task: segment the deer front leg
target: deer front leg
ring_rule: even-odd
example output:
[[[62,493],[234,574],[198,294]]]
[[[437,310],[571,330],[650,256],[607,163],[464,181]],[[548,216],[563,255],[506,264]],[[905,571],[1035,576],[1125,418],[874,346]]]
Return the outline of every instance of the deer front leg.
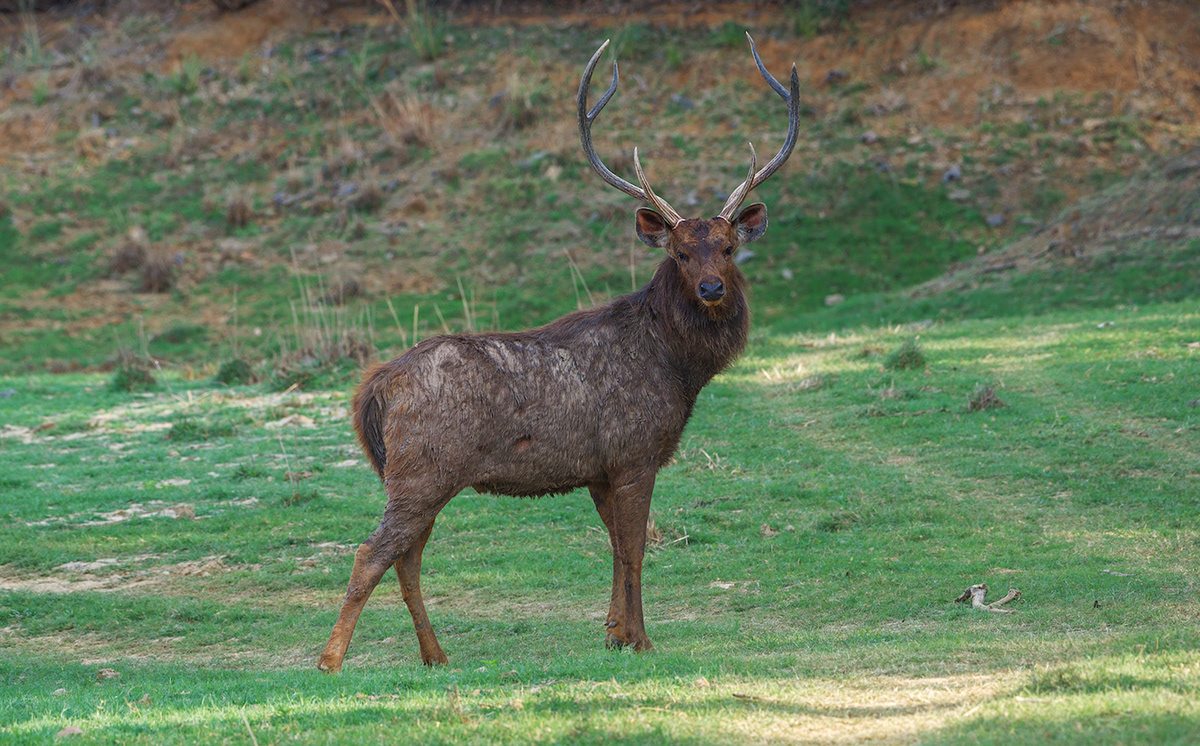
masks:
[[[615,540],[614,555],[620,561],[623,607],[616,625],[610,628],[606,642],[611,647],[632,646],[635,651],[642,652],[654,649],[644,629],[641,589],[641,576],[646,539],[647,522],[656,473],[651,467],[614,489],[612,499]]]
[[[613,555],[613,577],[609,611],[606,618],[606,645],[610,647],[619,647],[620,645],[610,632],[619,625],[624,616],[624,578],[623,565],[617,550],[618,538],[615,529],[613,506],[613,491],[610,485],[590,486],[589,490],[597,510],[608,532]]]

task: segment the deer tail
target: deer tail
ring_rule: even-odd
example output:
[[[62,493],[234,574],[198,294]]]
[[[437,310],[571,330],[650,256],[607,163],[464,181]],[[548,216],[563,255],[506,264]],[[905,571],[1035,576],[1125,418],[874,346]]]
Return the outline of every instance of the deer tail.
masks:
[[[353,400],[353,420],[358,439],[364,451],[381,480],[383,481],[387,455],[383,429],[383,421],[387,396],[388,375],[383,365],[378,365],[368,371]]]

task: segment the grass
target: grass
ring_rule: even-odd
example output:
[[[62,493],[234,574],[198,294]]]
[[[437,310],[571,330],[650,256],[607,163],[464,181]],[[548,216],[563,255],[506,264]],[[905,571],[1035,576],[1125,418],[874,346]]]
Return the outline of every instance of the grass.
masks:
[[[893,328],[864,325],[833,337],[798,335],[760,326],[745,358],[703,392],[676,462],[658,480],[654,510],[659,531],[689,538],[655,549],[646,560],[648,628],[660,652],[644,656],[603,651],[601,631],[611,559],[585,493],[533,501],[462,495],[443,511],[427,554],[424,587],[451,666],[431,671],[421,668],[397,588],[382,585],[361,620],[343,675],[329,678],[312,670],[346,582],[354,548],[379,520],[382,491],[353,444],[346,415],[348,389],[272,395],[256,387],[200,388],[183,380],[149,397],[110,393],[95,375],[31,376],[1,382],[16,393],[0,402],[8,486],[21,494],[0,531],[3,727],[6,741],[38,741],[74,723],[87,741],[181,742],[245,737],[247,722],[260,740],[373,739],[402,723],[419,742],[512,740],[588,742],[602,738],[678,743],[821,738],[848,740],[904,732],[923,742],[1023,743],[1056,734],[1108,743],[1183,743],[1196,725],[1200,678],[1193,557],[1199,548],[1195,408],[1188,405],[1198,304],[1183,301],[1115,311],[1116,325],[1100,327],[1070,309],[1025,318],[942,322],[921,331],[926,367],[888,371],[863,349],[893,349],[907,338]],[[1023,590],[1016,615],[977,614],[950,601],[974,581]],[[1005,408],[970,409],[982,380],[1002,382]],[[141,516],[105,523],[114,510],[153,510],[184,503],[196,517]],[[72,433],[25,432],[49,419],[90,423]],[[81,583],[73,593],[40,593],[33,582]],[[60,568],[65,562],[117,560],[88,572]],[[311,417],[314,424],[267,427],[294,412]],[[122,677],[95,683],[99,668],[115,669]],[[878,403],[888,416],[863,418]],[[798,385],[817,374],[821,387]]]
[[[1154,236],[1013,271],[981,272],[977,264],[1010,235],[983,228],[984,204],[949,201],[933,152],[975,136],[926,130],[885,170],[839,118],[862,109],[865,80],[828,88],[853,105],[806,108],[798,154],[755,195],[771,207],[771,229],[745,264],[755,321],[746,356],[701,393],[675,462],[658,475],[652,518],[663,541],[646,556],[646,626],[659,652],[641,656],[602,648],[612,554],[586,493],[530,501],[462,494],[441,513],[426,555],[422,586],[450,666],[425,670],[395,580],[382,584],[362,616],[341,676],[314,670],[344,592],[355,548],[379,522],[384,493],[351,434],[348,398],[367,358],[448,329],[528,327],[647,280],[658,257],[630,239],[631,202],[600,188],[580,161],[569,112],[580,51],[598,43],[587,27],[452,28],[412,1],[404,34],[361,28],[284,40],[277,54],[223,67],[187,57],[166,77],[123,78],[107,126],[137,145],[87,161],[64,136],[64,159],[0,173],[0,332],[0,741],[42,744],[69,725],[83,730],[73,741],[125,743],[395,741],[430,743],[710,743],[872,741],[928,743],[1191,743],[1200,724],[1196,560],[1200,553],[1196,386],[1200,240]],[[598,145],[618,172],[646,121],[673,136],[643,141],[657,188],[703,213],[744,166],[745,142],[783,133],[773,93],[746,88],[742,26],[732,22],[692,36],[637,22],[613,30],[626,82],[606,112]],[[112,269],[124,246],[168,256],[179,281],[167,294],[142,293]],[[1006,136],[967,150],[979,163],[1020,161],[1047,124],[1010,128],[1004,112],[985,124]],[[1048,217],[1068,201],[1069,172],[1054,170],[1024,188],[1021,214]],[[979,613],[951,600],[974,582],[1024,591],[1013,615]],[[846,21],[843,2],[798,2],[791,22],[798,37],[832,33]],[[676,89],[646,73],[660,63],[683,70],[697,52],[715,72],[709,86],[678,89],[694,109],[670,102]],[[452,80],[475,75],[493,100],[465,112]],[[1177,187],[1161,213],[1185,214],[1194,189]],[[352,280],[364,295],[336,306],[322,300]],[[158,33],[148,17],[120,24],[130,39]],[[987,185],[964,154],[964,179],[977,194]],[[113,349],[113,336],[141,340],[140,355]],[[259,145],[225,151],[213,132]],[[487,138],[453,139],[465,120]],[[1090,179],[1098,190],[1116,177],[1101,168]]]

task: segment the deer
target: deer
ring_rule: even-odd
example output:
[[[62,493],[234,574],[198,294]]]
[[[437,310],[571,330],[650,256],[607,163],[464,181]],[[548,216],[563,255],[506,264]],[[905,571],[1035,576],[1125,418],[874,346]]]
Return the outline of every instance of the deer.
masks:
[[[794,63],[788,89],[767,72],[750,34],[746,34],[758,71],[788,107],[788,131],[779,152],[759,170],[752,143],[748,176],[730,195],[717,217],[686,220],[653,191],[634,148],[634,167],[640,187],[617,176],[602,163],[592,142],[591,125],[617,90],[619,77],[615,60],[610,87],[589,111],[587,104],[592,75],[609,42],[602,43],[584,70],[577,97],[580,140],[589,164],[604,182],[650,206],[635,213],[635,234],[647,246],[667,252],[650,281],[638,290],[527,331],[450,334],[424,339],[396,358],[368,369],[352,401],[352,419],[361,447],[383,484],[387,499],[379,525],[357,549],[345,598],[317,667],[326,672],[340,672],[357,621],[371,593],[391,567],[396,571],[425,665],[447,664],[425,609],[419,581],[422,554],[440,510],[463,489],[522,498],[558,494],[586,487],[608,533],[613,555],[612,591],[604,629],[606,647],[644,652],[654,649],[645,629],[641,582],[651,500],[657,473],[673,458],[700,391],[741,354],[747,343],[750,317],[744,276],[733,259],[738,247],[761,238],[767,227],[767,208],[760,202],[741,207],[747,195],[785,164],[796,142],[799,122],[799,77]]]

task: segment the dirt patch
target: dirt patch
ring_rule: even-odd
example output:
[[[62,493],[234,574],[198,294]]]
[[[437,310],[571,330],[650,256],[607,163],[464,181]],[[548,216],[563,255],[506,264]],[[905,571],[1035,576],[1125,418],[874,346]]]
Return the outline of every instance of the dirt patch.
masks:
[[[125,592],[143,590],[148,586],[168,585],[180,578],[191,577],[205,578],[238,571],[253,571],[261,568],[262,564],[237,563],[228,565],[223,554],[166,565],[144,566],[160,555],[141,555],[125,559],[110,558],[91,561],[72,561],[54,568],[58,575],[36,576],[20,573],[7,566],[0,566],[0,590],[9,590],[57,594],[84,592]]]

